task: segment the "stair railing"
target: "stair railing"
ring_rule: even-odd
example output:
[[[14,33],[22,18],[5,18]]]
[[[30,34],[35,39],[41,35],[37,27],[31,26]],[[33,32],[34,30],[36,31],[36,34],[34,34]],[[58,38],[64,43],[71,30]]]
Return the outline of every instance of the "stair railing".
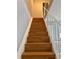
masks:
[[[54,48],[56,52],[58,55],[58,59],[60,59],[61,51],[61,40],[60,36],[61,30],[61,23],[54,17],[56,16],[52,16],[52,14],[48,11],[49,10],[44,7],[44,12],[43,17],[44,17],[47,28],[47,29],[49,33],[50,38],[52,43],[54,43]],[[46,15],[45,13],[46,11]]]

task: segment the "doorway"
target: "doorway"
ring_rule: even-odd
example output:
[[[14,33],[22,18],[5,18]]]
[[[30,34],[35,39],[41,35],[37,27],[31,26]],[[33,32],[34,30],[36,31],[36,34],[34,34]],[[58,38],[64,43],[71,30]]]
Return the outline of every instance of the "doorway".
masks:
[[[49,10],[48,9],[48,3],[43,3],[43,17],[46,17],[47,13],[47,11],[45,9]]]

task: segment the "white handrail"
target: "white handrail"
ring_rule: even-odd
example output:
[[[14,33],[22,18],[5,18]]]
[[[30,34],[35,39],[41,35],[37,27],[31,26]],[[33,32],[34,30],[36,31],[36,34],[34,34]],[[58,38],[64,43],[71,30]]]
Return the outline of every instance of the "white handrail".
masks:
[[[46,20],[45,21],[46,26],[48,31],[49,37],[50,35],[51,41],[52,42],[54,49],[55,54],[56,52],[57,59],[60,59],[60,55],[61,53],[59,49],[61,49],[61,44],[60,46],[61,42],[60,44],[61,40],[59,36],[60,32],[61,28],[60,30],[61,24],[55,17],[55,16],[52,15],[49,11],[49,10],[44,7],[42,8],[44,8],[44,12],[48,12],[47,13],[47,15],[44,13],[44,17]],[[52,19],[52,23],[51,21]],[[46,15],[46,18],[45,17]],[[51,29],[51,30],[50,31],[50,29]]]
[[[44,7],[43,7],[46,12],[47,10],[47,14],[55,20],[53,21],[55,21],[60,25],[61,25],[59,21],[54,17],[56,16],[51,15],[51,13]]]

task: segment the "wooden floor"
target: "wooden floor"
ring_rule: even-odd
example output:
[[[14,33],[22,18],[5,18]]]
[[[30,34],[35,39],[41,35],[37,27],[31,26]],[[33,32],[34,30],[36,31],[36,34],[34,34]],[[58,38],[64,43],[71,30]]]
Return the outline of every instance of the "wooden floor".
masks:
[[[31,26],[30,31],[28,35],[26,44],[25,45],[25,49],[22,55],[21,59],[56,59],[56,56],[52,47],[52,45],[50,41],[50,39],[48,35],[47,29],[43,18],[33,18],[33,20]]]

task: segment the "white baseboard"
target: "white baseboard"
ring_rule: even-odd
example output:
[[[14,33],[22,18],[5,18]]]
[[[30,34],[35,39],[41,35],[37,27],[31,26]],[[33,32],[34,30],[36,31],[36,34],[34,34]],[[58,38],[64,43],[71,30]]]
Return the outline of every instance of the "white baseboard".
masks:
[[[30,20],[27,28],[22,41],[19,48],[17,55],[17,59],[21,59],[21,56],[24,50],[25,44],[26,40],[27,42],[27,37],[29,32],[32,21],[32,17],[31,20]]]

